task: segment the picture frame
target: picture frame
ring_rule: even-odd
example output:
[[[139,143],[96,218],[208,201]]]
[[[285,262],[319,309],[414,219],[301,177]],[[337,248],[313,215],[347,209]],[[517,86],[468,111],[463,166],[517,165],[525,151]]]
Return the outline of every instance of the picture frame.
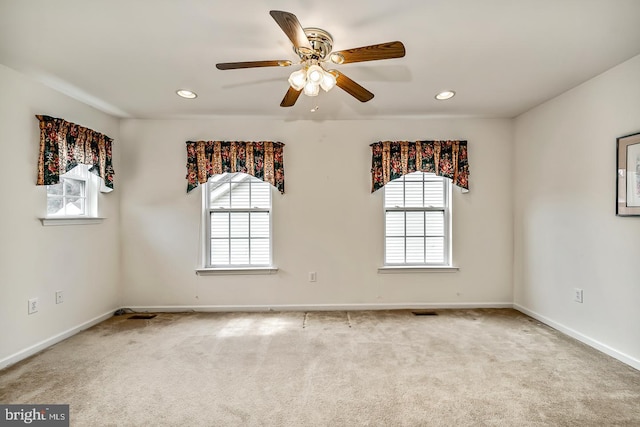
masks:
[[[637,133],[617,138],[616,142],[617,156],[617,171],[616,192],[617,196],[616,209],[616,215],[621,216],[640,216],[640,133]]]

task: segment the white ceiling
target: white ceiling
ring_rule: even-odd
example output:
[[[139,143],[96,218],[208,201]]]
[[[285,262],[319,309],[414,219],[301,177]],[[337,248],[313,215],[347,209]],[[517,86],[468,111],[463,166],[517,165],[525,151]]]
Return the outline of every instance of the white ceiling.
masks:
[[[24,73],[86,103],[120,117],[153,118],[242,115],[289,119],[373,119],[382,117],[451,116],[513,117],[640,53],[640,0],[323,0],[238,0],[0,0],[0,63]],[[271,9],[293,12],[304,27],[320,27],[334,35],[334,51],[397,40],[404,42],[407,52],[405,58],[340,65],[334,67],[375,94],[375,99],[363,104],[338,88],[313,98],[302,95],[294,107],[282,109],[279,105],[288,87],[287,78],[294,66],[220,71],[214,67],[217,62],[282,59],[297,60],[289,41],[269,14]],[[454,89],[458,95],[448,102],[436,101],[433,95],[444,89]],[[174,92],[180,88],[192,89],[200,95],[194,100],[180,99]],[[309,110],[316,105],[320,108],[314,114]]]

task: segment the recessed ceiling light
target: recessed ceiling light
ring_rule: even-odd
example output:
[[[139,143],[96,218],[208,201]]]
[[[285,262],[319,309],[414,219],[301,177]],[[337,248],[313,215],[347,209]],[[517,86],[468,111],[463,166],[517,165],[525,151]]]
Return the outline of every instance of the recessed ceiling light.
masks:
[[[450,90],[445,90],[447,91],[443,91],[437,94],[435,97],[438,100],[446,100],[452,98],[454,95],[455,97],[455,92]]]
[[[194,92],[189,90],[183,89],[179,90],[176,91],[176,92],[178,96],[189,99],[192,99],[197,97],[197,94]]]

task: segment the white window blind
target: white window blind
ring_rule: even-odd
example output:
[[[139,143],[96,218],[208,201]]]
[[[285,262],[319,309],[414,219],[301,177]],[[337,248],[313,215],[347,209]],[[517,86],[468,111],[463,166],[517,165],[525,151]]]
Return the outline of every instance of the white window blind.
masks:
[[[208,267],[246,267],[267,266],[271,265],[271,188],[270,184],[248,175],[241,173],[227,173],[210,178],[207,184],[206,214],[208,218],[208,227],[207,231],[209,244],[207,248]]]
[[[414,172],[387,183],[384,188],[385,230],[385,265],[409,266],[413,265],[418,266],[428,265],[439,266],[447,266],[450,262],[450,209],[449,205],[450,183],[448,179],[421,172]]]

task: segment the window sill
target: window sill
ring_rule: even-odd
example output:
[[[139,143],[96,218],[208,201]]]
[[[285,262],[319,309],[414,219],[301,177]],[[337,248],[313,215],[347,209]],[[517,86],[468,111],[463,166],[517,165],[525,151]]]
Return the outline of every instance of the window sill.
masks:
[[[105,218],[89,217],[50,217],[46,218],[39,218],[43,226],[53,226],[76,225],[89,225],[98,224],[103,222]]]
[[[247,268],[200,268],[196,269],[196,274],[201,276],[218,275],[266,275],[275,274],[279,271],[277,267],[256,267],[252,268],[251,267]]]
[[[450,266],[386,266],[384,267],[378,267],[378,274],[392,274],[415,273],[448,273],[460,271],[458,267]]]

